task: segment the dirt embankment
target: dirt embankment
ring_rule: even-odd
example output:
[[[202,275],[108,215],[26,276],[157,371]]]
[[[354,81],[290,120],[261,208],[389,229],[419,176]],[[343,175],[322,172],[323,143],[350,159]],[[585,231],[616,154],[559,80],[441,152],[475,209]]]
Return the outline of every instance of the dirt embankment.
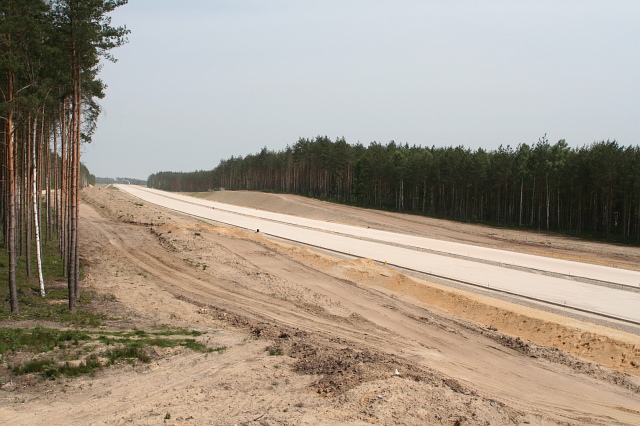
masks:
[[[640,395],[637,383],[640,343],[638,337],[410,278],[369,261],[336,259],[301,247],[279,243],[245,231],[208,224],[140,202],[114,189],[92,188],[83,191],[81,235],[86,277],[84,284],[107,296],[103,308],[112,318],[111,327],[152,328],[160,324],[204,330],[203,343],[228,349],[210,355],[187,351],[167,352],[150,366],[113,369],[92,378],[52,382],[25,388],[3,388],[0,394],[0,422],[15,424],[410,424],[638,424],[640,420]],[[260,194],[227,192],[213,195],[234,198],[235,203],[289,213],[340,221],[391,230],[398,229],[423,235],[437,232],[469,242],[503,247],[501,240],[518,239],[508,235],[493,240],[488,229],[467,232],[467,225],[432,223],[424,226],[421,218],[404,218],[386,213],[363,211],[318,202]],[[605,258],[621,264],[638,255],[632,249],[627,256],[614,247]],[[598,257],[589,246],[574,252],[566,245],[558,250]]]
[[[373,262],[364,260],[346,267],[343,275],[355,281],[387,289],[413,298],[479,324],[485,324],[509,335],[540,345],[554,347],[586,361],[593,361],[625,373],[640,375],[640,340],[637,336],[524,307],[517,307],[511,304],[430,283],[420,282],[404,275],[375,266]],[[245,191],[217,191],[219,192],[193,194],[211,200],[315,219],[368,227],[499,248],[505,250],[524,252],[631,269],[640,269],[640,248],[591,242],[554,235],[539,234],[453,222],[437,219],[355,208],[291,195],[258,193]],[[299,258],[319,256],[309,253]],[[333,270],[341,266],[331,265]],[[336,265],[344,265],[350,262],[343,262]]]

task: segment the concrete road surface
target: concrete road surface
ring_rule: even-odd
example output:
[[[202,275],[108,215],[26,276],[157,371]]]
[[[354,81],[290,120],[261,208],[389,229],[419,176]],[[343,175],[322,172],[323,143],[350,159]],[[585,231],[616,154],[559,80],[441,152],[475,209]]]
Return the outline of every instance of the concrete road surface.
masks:
[[[588,279],[608,282],[631,287],[640,287],[640,272],[486,248],[315,220],[230,205],[132,185],[116,185],[121,189],[145,201],[198,217],[239,227],[307,244],[378,261],[430,274],[448,278],[591,312],[640,324],[640,293],[589,284],[579,280]]]

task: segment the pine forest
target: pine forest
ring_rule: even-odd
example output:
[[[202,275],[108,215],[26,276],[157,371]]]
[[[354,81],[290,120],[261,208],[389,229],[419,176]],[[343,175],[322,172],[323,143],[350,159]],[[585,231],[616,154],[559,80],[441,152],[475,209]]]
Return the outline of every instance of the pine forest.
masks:
[[[43,297],[46,292],[42,276],[41,254],[43,245],[58,244],[63,270],[68,279],[69,309],[73,312],[80,296],[78,235],[79,189],[94,179],[80,162],[81,144],[91,140],[100,110],[97,100],[103,97],[105,85],[98,77],[101,59],[114,60],[108,51],[125,43],[128,30],[123,27],[112,27],[108,14],[127,0],[1,0],[0,5],[0,120],[2,128],[0,206],[3,242],[8,255],[8,270],[9,302],[12,313],[20,313],[16,284],[16,265],[19,257],[26,257],[27,276],[36,273],[31,270],[32,258],[37,258],[40,292]]]
[[[312,139],[300,138],[295,144],[280,151],[270,151],[266,147],[256,154],[222,160],[213,170],[187,173],[161,172],[149,176],[147,186],[170,191],[205,191],[215,189],[264,191],[295,194],[363,207],[410,213],[454,220],[560,233],[587,238],[635,245],[640,244],[640,148],[636,146],[622,146],[615,141],[602,141],[578,148],[570,148],[564,139],[551,144],[545,135],[531,145],[523,143],[514,148],[500,146],[497,150],[469,149],[462,147],[424,147],[390,143],[348,144],[342,137],[333,141],[324,135]]]

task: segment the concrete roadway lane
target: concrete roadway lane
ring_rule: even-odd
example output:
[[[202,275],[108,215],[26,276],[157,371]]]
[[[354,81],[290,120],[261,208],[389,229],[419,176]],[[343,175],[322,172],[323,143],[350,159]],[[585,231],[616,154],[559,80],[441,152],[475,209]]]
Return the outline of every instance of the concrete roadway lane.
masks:
[[[310,228],[387,243],[391,243],[433,251],[456,255],[479,260],[506,264],[539,271],[545,271],[568,276],[584,278],[617,284],[640,288],[640,272],[635,271],[532,255],[433,239],[347,225],[304,218],[204,200],[175,193],[171,193],[138,187],[142,190],[163,195],[170,198],[196,204],[237,213]]]
[[[199,217],[265,233],[279,237],[383,262],[427,273],[551,302],[630,321],[640,324],[640,293],[625,291],[577,282],[571,279],[558,278],[540,274],[535,271],[524,271],[411,249],[433,243],[448,243],[448,250],[452,249],[451,243],[425,239],[399,234],[375,232],[369,234],[370,229],[335,224],[256,210],[212,202],[182,195],[127,185],[117,185],[123,190],[146,201]],[[557,268],[564,268],[573,274],[601,280],[603,275],[606,281],[640,283],[640,273],[638,272],[552,259]],[[542,270],[548,258],[526,255],[529,267],[535,270]],[[492,249],[490,256],[500,256],[497,261],[508,264],[514,263],[509,256],[520,254]],[[456,244],[463,250],[455,253],[464,256],[479,247]],[[404,245],[400,247],[382,242],[386,234],[392,235],[394,243]],[[350,233],[377,241],[358,239],[346,235]],[[590,276],[594,270],[601,275]],[[478,251],[473,251],[478,256],[483,254]],[[540,259],[540,264],[531,262]]]

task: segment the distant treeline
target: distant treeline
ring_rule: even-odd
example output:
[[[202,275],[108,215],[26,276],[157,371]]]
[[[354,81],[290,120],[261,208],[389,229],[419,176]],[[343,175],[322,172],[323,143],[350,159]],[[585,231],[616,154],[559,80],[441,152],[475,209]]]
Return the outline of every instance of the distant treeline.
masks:
[[[95,185],[96,183],[96,179],[95,175],[91,174],[89,170],[84,164],[85,163],[81,163],[80,168],[81,166],[80,175],[80,187],[83,188],[88,186],[89,185]]]
[[[579,148],[570,148],[563,139],[551,145],[545,136],[531,146],[526,144],[489,151],[480,148],[474,151],[461,147],[425,147],[397,144],[393,141],[385,145],[375,142],[366,147],[361,144],[350,145],[343,139],[332,140],[319,136],[314,139],[302,138],[295,144],[277,152],[264,148],[257,154],[223,160],[214,170],[188,173],[162,172],[148,176],[148,186],[171,191],[204,191],[214,188],[279,192],[296,194],[364,207],[414,213],[457,220],[562,232],[580,236],[634,244],[640,243],[640,147],[621,147],[616,141],[603,141]]]
[[[109,184],[115,184],[120,183],[136,185],[141,185],[146,186],[148,181],[139,179],[129,178],[124,178],[96,177],[95,180],[95,184],[100,184],[104,185]]]

